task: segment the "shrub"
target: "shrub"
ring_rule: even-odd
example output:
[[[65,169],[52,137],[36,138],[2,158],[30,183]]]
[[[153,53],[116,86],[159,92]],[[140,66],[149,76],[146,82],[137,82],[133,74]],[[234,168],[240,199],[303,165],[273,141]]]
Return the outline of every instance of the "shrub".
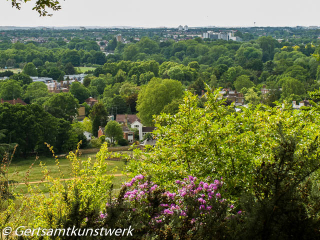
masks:
[[[16,210],[15,217],[11,222],[13,230],[19,226],[27,226],[31,228],[66,228],[75,226],[79,228],[93,226],[99,213],[105,206],[104,204],[110,196],[111,192],[107,192],[110,187],[113,176],[106,174],[107,168],[107,164],[104,159],[112,156],[107,150],[107,144],[103,144],[99,152],[96,156],[96,161],[91,162],[91,158],[83,160],[78,157],[79,145],[76,153],[70,152],[67,158],[71,161],[72,169],[71,177],[69,181],[62,181],[63,177],[58,158],[56,158],[56,163],[61,174],[59,178],[52,179],[47,168],[43,165],[44,180],[48,181],[43,184],[49,189],[49,194],[43,193],[36,185],[28,185],[28,194],[20,196],[18,198],[21,203]]]
[[[105,135],[103,135],[99,137],[99,139],[102,145],[103,142],[104,143],[106,138]]]
[[[225,190],[223,180],[215,180],[211,183],[204,182],[200,181],[195,177],[190,176],[182,181],[177,180],[175,184],[175,191],[169,192],[164,188],[153,183],[150,178],[146,178],[142,175],[138,175],[123,186],[117,199],[109,201],[105,211],[100,214],[100,226],[107,226],[110,228],[129,228],[130,225],[134,230],[134,237],[138,239],[222,239],[229,233],[228,225],[231,219],[238,218],[242,211],[236,212],[235,207],[222,197]]]
[[[99,138],[95,138],[93,136],[90,142],[92,147],[95,148],[100,148],[101,146],[101,142]]]
[[[128,140],[124,139],[120,139],[119,141],[118,139],[118,144],[121,146],[127,146],[129,144]]]

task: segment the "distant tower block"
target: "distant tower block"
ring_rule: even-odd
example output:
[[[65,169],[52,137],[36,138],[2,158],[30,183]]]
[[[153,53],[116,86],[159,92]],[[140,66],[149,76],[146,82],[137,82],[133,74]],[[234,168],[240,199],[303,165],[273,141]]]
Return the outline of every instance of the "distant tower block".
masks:
[[[123,35],[119,34],[117,36],[116,34],[116,38],[117,42],[122,42],[122,36]]]
[[[186,24],[184,27],[184,31],[188,31],[188,26]]]
[[[178,28],[179,31],[183,31],[183,26],[181,24]]]

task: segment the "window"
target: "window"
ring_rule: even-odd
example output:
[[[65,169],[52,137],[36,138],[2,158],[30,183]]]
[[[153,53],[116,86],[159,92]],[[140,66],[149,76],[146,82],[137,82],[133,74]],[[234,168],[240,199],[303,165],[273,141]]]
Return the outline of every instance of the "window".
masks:
[[[135,128],[139,128],[139,125],[134,125]]]

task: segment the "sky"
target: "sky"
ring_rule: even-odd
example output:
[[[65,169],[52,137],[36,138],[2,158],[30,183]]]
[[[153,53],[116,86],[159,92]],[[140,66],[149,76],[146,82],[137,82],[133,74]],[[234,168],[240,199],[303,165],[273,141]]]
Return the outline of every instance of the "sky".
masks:
[[[149,28],[156,27],[177,27],[180,25],[187,25],[191,27],[215,26],[220,27],[248,27],[257,26],[320,26],[320,19],[318,16],[318,10],[320,7],[320,1],[308,0],[301,1],[293,0],[230,0],[226,1],[220,0],[198,0],[194,1],[188,0],[110,0],[69,0],[61,1],[62,10],[53,13],[53,17],[39,17],[37,12],[31,10],[36,0],[21,5],[23,9],[19,10],[11,8],[11,0],[0,0],[0,26],[18,26],[27,27],[46,26],[51,27],[55,26],[59,27],[66,26],[94,26],[109,27],[120,26],[143,27]]]

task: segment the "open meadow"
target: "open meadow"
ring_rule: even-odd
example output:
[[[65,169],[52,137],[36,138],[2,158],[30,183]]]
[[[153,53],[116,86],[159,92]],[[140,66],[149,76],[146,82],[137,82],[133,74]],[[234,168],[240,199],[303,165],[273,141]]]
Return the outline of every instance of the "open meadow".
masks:
[[[49,176],[53,178],[58,178],[62,181],[67,182],[72,179],[72,165],[71,161],[66,158],[66,156],[62,156],[58,158],[58,162],[54,157],[39,156],[41,157],[33,157],[14,159],[10,165],[8,172],[8,179],[11,184],[15,192],[23,194],[27,193],[27,185],[36,186],[37,184],[44,193],[50,191],[46,188],[47,183],[44,172],[45,168],[49,171]],[[125,168],[125,164],[124,160],[120,160],[118,159],[106,160],[108,167],[106,174],[109,175],[114,175],[113,183],[114,185],[114,189],[119,189],[122,183],[127,180],[127,176],[122,174],[122,172]],[[91,158],[92,165],[96,160],[96,154],[92,153],[88,154],[84,154],[79,157],[82,160],[86,160],[89,158]],[[123,151],[122,154],[131,154],[131,152],[127,151]]]

